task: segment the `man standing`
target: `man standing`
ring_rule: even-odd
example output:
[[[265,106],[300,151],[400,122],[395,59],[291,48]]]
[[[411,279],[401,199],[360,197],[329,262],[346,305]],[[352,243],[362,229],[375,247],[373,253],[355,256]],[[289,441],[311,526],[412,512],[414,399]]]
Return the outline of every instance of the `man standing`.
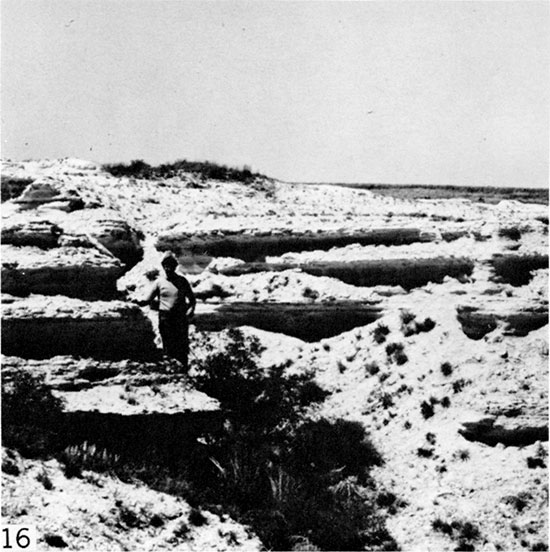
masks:
[[[196,303],[196,299],[189,283],[186,278],[176,273],[178,262],[172,253],[167,252],[161,263],[165,273],[156,280],[148,295],[140,304],[148,304],[158,297],[159,307],[159,329],[165,354],[180,361],[183,365],[185,372],[188,368],[189,340],[188,330],[189,320],[194,314]]]

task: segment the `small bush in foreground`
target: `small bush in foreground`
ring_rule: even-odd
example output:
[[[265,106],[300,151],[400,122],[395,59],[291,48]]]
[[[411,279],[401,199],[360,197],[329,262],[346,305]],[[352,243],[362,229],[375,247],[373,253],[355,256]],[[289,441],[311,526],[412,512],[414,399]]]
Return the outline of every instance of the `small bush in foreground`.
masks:
[[[402,365],[408,361],[408,357],[404,352],[404,345],[401,343],[389,343],[386,347],[386,353],[389,359],[399,365]]]
[[[386,337],[389,333],[390,332],[389,328],[385,325],[381,323],[380,323],[374,328],[373,333],[373,335],[375,342],[379,344],[383,343],[386,339]]]
[[[470,383],[470,382],[461,378],[459,379],[454,381],[452,385],[453,389],[453,392],[456,394],[462,391],[465,386]]]
[[[423,401],[420,406],[422,415],[424,419],[428,419],[434,415],[434,410],[433,405],[426,401]]]
[[[535,457],[527,457],[527,464],[528,468],[532,469],[539,468],[544,468],[547,466],[546,465],[543,459]]]
[[[375,362],[370,362],[372,363],[368,363],[365,367],[366,372],[371,376],[373,376],[379,373],[380,369],[377,363]]]
[[[48,474],[44,468],[37,476],[36,479],[41,483],[46,490],[52,490],[54,487],[52,482]]]
[[[392,356],[395,352],[404,350],[404,345],[401,343],[389,343],[386,347],[385,349],[388,356]]]
[[[407,310],[402,310],[400,314],[400,316],[402,324],[406,325],[415,320],[416,316],[415,314]]]
[[[436,518],[432,523],[432,528],[436,531],[440,532],[444,534],[451,535],[453,530],[450,524],[441,520],[441,518]]]
[[[432,528],[437,531],[447,535],[457,542],[457,548],[454,550],[475,550],[474,544],[481,536],[479,528],[469,521],[461,521],[455,520],[450,523],[444,521],[437,517],[432,523]]]
[[[427,318],[423,321],[419,321],[416,319],[416,315],[407,310],[403,310],[400,315],[401,321],[401,328],[405,337],[418,334],[424,332],[429,332],[434,328],[436,324],[431,318]]]
[[[394,403],[393,396],[389,393],[384,393],[381,397],[381,404],[384,409],[388,408],[394,405]]]
[[[450,376],[453,372],[453,367],[450,363],[446,361],[447,362],[442,363],[440,367],[440,369],[443,375],[447,377],[448,376]]]
[[[194,508],[190,511],[189,518],[189,523],[196,526],[201,526],[207,524],[207,520],[200,510]]]
[[[435,445],[436,441],[436,436],[434,433],[428,432],[426,435],[426,440],[429,444],[434,445]]]
[[[417,450],[417,456],[427,458],[429,458],[433,456],[433,449],[429,449],[424,447],[419,447]]]
[[[394,354],[393,358],[397,365],[401,365],[405,364],[408,360],[408,358],[406,354],[402,351],[398,351]]]
[[[522,512],[527,506],[532,498],[533,498],[531,494],[526,492],[522,492],[517,495],[510,495],[503,497],[502,502],[506,504],[510,505],[514,508],[519,512]]]
[[[470,459],[470,451],[467,449],[459,449],[454,453],[453,457],[462,461],[466,461]]]

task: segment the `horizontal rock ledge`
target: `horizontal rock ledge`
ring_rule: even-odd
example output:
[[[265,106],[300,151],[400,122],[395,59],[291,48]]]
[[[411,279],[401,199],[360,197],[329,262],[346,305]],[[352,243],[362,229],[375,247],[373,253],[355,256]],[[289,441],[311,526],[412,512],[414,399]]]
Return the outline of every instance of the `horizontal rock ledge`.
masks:
[[[44,219],[32,219],[3,223],[1,231],[1,240],[3,245],[28,246],[34,246],[42,248],[52,248],[58,246],[58,242],[63,230],[56,224]]]
[[[348,284],[359,286],[394,285],[399,285],[406,289],[422,286],[430,282],[441,283],[446,276],[458,278],[471,275],[475,264],[471,259],[448,257],[436,257],[434,258],[400,259],[378,259],[362,261],[340,262],[279,263],[264,263],[260,262],[239,264],[216,270],[221,274],[228,276],[236,276],[267,271],[276,272],[291,269],[298,269],[310,275],[336,278]]]
[[[63,414],[60,421],[64,437],[68,443],[76,443],[84,441],[123,452],[137,455],[153,448],[171,453],[178,452],[184,444],[207,432],[218,430],[223,422],[222,412],[218,401],[191,387],[182,374],[165,372],[176,368],[168,360],[155,363],[138,363],[129,361],[109,362],[69,357],[60,357],[44,360],[30,360],[3,356],[3,386],[10,386],[22,371],[43,375],[45,385],[63,401]]]
[[[548,420],[547,416],[529,416],[507,417],[502,416],[496,417],[487,416],[474,421],[464,421],[458,432],[467,440],[480,442],[492,446],[501,443],[507,446],[516,446],[521,447],[530,445],[538,441],[548,441]]]
[[[436,240],[436,235],[424,232],[417,228],[381,228],[356,231],[345,231],[295,232],[285,231],[269,233],[259,230],[225,233],[215,233],[204,235],[173,232],[160,235],[157,240],[156,247],[159,251],[171,250],[182,256],[227,257],[238,258],[248,262],[265,260],[265,256],[279,256],[292,251],[297,252],[302,251],[327,250],[336,247],[344,247],[351,244],[370,245],[405,245],[417,242],[427,242]]]
[[[548,324],[548,305],[515,303],[509,299],[503,299],[499,301],[490,301],[479,306],[471,305],[461,305],[457,307],[457,318],[461,325],[463,331],[469,338],[477,340],[496,329],[501,324],[505,325],[504,333],[508,335],[523,336]]]
[[[37,247],[17,247],[10,245],[1,245],[2,257],[1,275],[2,279],[2,291],[9,294],[24,296],[31,294],[48,295],[64,295],[68,297],[89,300],[104,300],[113,299],[118,296],[117,281],[124,272],[124,268],[118,259],[92,248],[78,247],[67,247],[44,250]]]
[[[2,345],[4,354],[17,357],[42,359],[60,355],[67,355],[105,359],[131,359],[144,360],[158,358],[159,352],[154,343],[155,335],[150,321],[139,307],[119,301],[82,301],[65,297],[31,296],[27,298],[3,298],[2,311]]]
[[[531,254],[500,254],[496,255],[489,261],[494,271],[494,275],[491,279],[497,282],[501,282],[508,283],[514,286],[520,286],[528,284],[531,279],[531,271],[539,269],[548,268],[549,264],[549,255],[533,253]]]
[[[192,321],[198,331],[220,331],[229,327],[250,326],[263,330],[283,334],[310,342],[315,342],[371,323],[382,317],[383,309],[378,303],[346,301],[322,304],[308,303],[248,303],[242,302],[220,303],[207,303],[199,305]]]

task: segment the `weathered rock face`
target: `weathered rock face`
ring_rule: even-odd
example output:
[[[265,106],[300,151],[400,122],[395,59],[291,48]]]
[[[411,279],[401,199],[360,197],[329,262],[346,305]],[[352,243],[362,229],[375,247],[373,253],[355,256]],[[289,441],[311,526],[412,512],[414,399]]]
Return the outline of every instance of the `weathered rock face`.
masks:
[[[125,221],[111,213],[110,216],[95,215],[90,222],[88,233],[130,269],[143,258],[143,249],[140,243],[140,237],[136,231],[128,225]]]
[[[502,299],[486,300],[480,305],[461,305],[457,307],[457,318],[460,323],[465,334],[472,339],[480,339],[490,332],[496,329],[499,324],[505,324],[505,334],[509,335],[524,336],[530,332],[548,324],[548,304],[541,304],[533,302],[517,301]]]
[[[28,185],[20,195],[12,201],[17,204],[26,209],[33,209],[45,204],[54,204],[57,209],[69,212],[84,208],[84,202],[75,190],[69,189],[60,182],[54,179],[42,179],[35,181]]]
[[[496,416],[479,415],[478,418],[463,422],[459,432],[462,436],[468,440],[481,442],[493,446],[498,443],[502,443],[506,446],[517,446],[521,447],[529,445],[539,441],[548,441],[548,416],[540,412],[540,415]]]
[[[548,268],[549,264],[548,255],[532,253],[534,254],[506,254],[496,255],[490,260],[494,271],[494,280],[498,282],[505,282],[515,286],[520,286],[528,284],[531,278],[531,271],[544,268]]]
[[[58,225],[43,219],[33,219],[16,222],[9,222],[2,225],[1,234],[2,243],[6,245],[25,246],[34,246],[42,248],[52,248],[58,246],[59,238],[63,231]]]
[[[213,257],[233,257],[248,261],[265,260],[265,256],[278,256],[290,251],[302,251],[325,250],[335,247],[341,247],[355,243],[363,245],[400,245],[435,240],[435,235],[423,232],[417,228],[381,228],[377,229],[340,231],[296,232],[273,229],[268,231],[254,230],[247,230],[228,232],[219,231],[208,234],[191,234],[184,232],[171,232],[160,235],[155,246],[160,251],[172,250],[182,256],[202,256],[206,264]]]
[[[58,355],[68,355],[106,359],[152,359],[159,355],[154,343],[154,333],[151,323],[139,307],[118,301],[107,302],[103,301],[87,302],[75,299],[34,295],[24,299],[11,297],[3,298],[2,313],[2,342],[4,354],[26,358],[44,359]]]
[[[69,297],[87,299],[111,299],[117,296],[116,281],[125,272],[120,262],[113,257],[104,254],[96,249],[77,247],[54,248],[45,250],[35,247],[17,247],[9,245],[1,245],[2,265],[1,271],[3,292],[15,295],[27,295],[31,293],[47,295],[65,295]]]
[[[85,440],[120,450],[132,447],[139,453],[139,447],[172,448],[181,446],[185,440],[218,428],[222,420],[218,402],[189,386],[182,375],[176,371],[181,367],[177,362],[168,360],[151,363],[132,361],[103,361],[62,356],[41,360],[32,360],[4,356],[2,360],[3,370],[3,385],[9,385],[22,370],[44,376],[44,382],[64,403],[64,433],[69,442],[81,442]]]
[[[55,208],[49,213],[57,222],[53,223],[47,218],[40,218],[35,212],[29,215],[22,211],[7,217],[2,229],[2,292],[14,295],[25,296],[30,294],[59,295],[87,300],[103,300],[114,299],[120,296],[117,290],[117,281],[127,268],[119,259],[131,264],[137,261],[142,253],[138,233],[117,216],[109,217],[97,210],[83,216],[84,211],[79,211],[76,218]]]
[[[374,303],[349,301],[326,304],[298,303],[208,303],[198,306],[193,321],[196,329],[203,331],[219,331],[229,327],[250,326],[271,332],[280,333],[310,342],[318,341],[324,338],[331,337],[360,326],[369,324],[377,320],[382,314],[382,308]]]
[[[24,178],[13,176],[9,176],[1,175],[1,200],[2,202],[19,197],[26,187],[33,182],[33,178]]]
[[[445,276],[460,278],[471,274],[474,266],[473,261],[463,258],[440,258],[400,259],[390,259],[350,262],[268,263],[247,263],[237,264],[216,270],[227,277],[262,272],[276,272],[291,269],[297,269],[314,276],[323,276],[335,278],[349,284],[364,287],[380,285],[399,285],[406,289],[424,285],[429,282],[442,282]]]

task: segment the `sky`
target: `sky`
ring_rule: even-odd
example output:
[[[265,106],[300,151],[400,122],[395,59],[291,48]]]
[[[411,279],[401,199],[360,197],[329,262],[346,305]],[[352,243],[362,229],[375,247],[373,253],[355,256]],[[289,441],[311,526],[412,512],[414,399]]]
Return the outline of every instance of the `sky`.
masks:
[[[549,101],[550,92],[549,3],[545,1],[345,2],[110,0],[1,0],[1,155],[5,158],[75,157],[103,163],[143,159],[152,165],[179,159],[208,160],[231,165],[250,165],[255,170],[286,181],[398,183],[547,187],[549,180]]]

